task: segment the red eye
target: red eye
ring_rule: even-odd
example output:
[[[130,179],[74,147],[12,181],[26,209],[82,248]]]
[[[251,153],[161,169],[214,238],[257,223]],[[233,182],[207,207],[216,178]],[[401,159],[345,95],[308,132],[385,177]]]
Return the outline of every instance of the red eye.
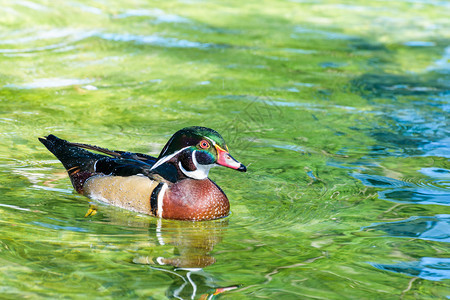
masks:
[[[200,148],[205,149],[209,148],[210,146],[210,145],[206,140],[202,140],[199,144]]]

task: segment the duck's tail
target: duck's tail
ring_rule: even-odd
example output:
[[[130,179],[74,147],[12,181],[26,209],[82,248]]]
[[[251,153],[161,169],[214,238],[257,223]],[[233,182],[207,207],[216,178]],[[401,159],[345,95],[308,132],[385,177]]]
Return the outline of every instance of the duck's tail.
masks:
[[[46,148],[60,160],[64,166],[68,171],[75,168],[78,168],[83,171],[90,171],[94,164],[97,160],[105,157],[105,155],[94,153],[83,149],[78,146],[67,141],[59,138],[52,134],[43,138],[39,138],[39,141],[46,146]]]
[[[97,161],[108,156],[91,152],[81,148],[65,140],[59,138],[54,135],[49,135],[44,138],[39,138],[39,141],[53,154],[59,159],[67,171],[74,187],[77,191],[81,193],[84,182],[95,173],[95,165]]]

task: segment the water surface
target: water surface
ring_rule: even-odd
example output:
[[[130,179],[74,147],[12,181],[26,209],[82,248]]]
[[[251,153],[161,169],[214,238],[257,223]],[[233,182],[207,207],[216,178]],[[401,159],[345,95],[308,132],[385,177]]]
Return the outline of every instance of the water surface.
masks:
[[[0,38],[0,271],[0,295],[4,298],[166,298],[195,299],[213,297],[228,299],[258,298],[307,299],[448,299],[450,274],[449,238],[450,226],[450,145],[448,121],[450,92],[449,4],[444,1],[327,1],[163,1],[70,1],[54,3],[26,0],[1,3]],[[210,175],[230,197],[232,215],[223,220],[195,223],[160,220],[97,203],[98,214],[84,218],[90,201],[74,192],[61,164],[37,141],[37,137],[52,133],[68,140],[157,155],[170,136],[181,127],[199,125],[214,128],[223,135],[233,156],[249,166],[246,174],[215,168]]]

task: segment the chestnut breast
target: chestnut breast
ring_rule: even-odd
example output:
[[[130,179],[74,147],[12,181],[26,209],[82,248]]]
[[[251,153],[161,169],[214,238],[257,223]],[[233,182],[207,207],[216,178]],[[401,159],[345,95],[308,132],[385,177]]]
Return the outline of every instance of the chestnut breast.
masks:
[[[162,216],[163,218],[184,220],[196,220],[194,221],[217,219],[228,215],[230,207],[228,199],[224,193],[215,183],[208,179],[198,180],[189,178],[178,181],[169,188],[164,195],[163,202],[163,209]]]

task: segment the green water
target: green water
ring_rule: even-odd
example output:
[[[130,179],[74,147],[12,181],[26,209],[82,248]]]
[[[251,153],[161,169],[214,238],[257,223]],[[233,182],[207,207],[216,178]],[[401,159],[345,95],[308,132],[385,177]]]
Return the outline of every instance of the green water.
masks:
[[[448,115],[450,108],[450,35],[449,2],[436,0],[370,1],[196,1],[38,1],[0,1],[0,299],[32,298],[105,299],[147,298],[304,299],[448,299],[450,276],[450,149]],[[84,218],[90,201],[74,192],[61,164],[37,141],[37,137],[52,133],[68,140],[157,155],[170,136],[180,128],[193,125],[212,127],[223,135],[234,157],[249,166],[247,174],[217,167],[209,174],[230,197],[232,216],[220,221],[192,223],[160,220],[100,204],[96,216]]]

